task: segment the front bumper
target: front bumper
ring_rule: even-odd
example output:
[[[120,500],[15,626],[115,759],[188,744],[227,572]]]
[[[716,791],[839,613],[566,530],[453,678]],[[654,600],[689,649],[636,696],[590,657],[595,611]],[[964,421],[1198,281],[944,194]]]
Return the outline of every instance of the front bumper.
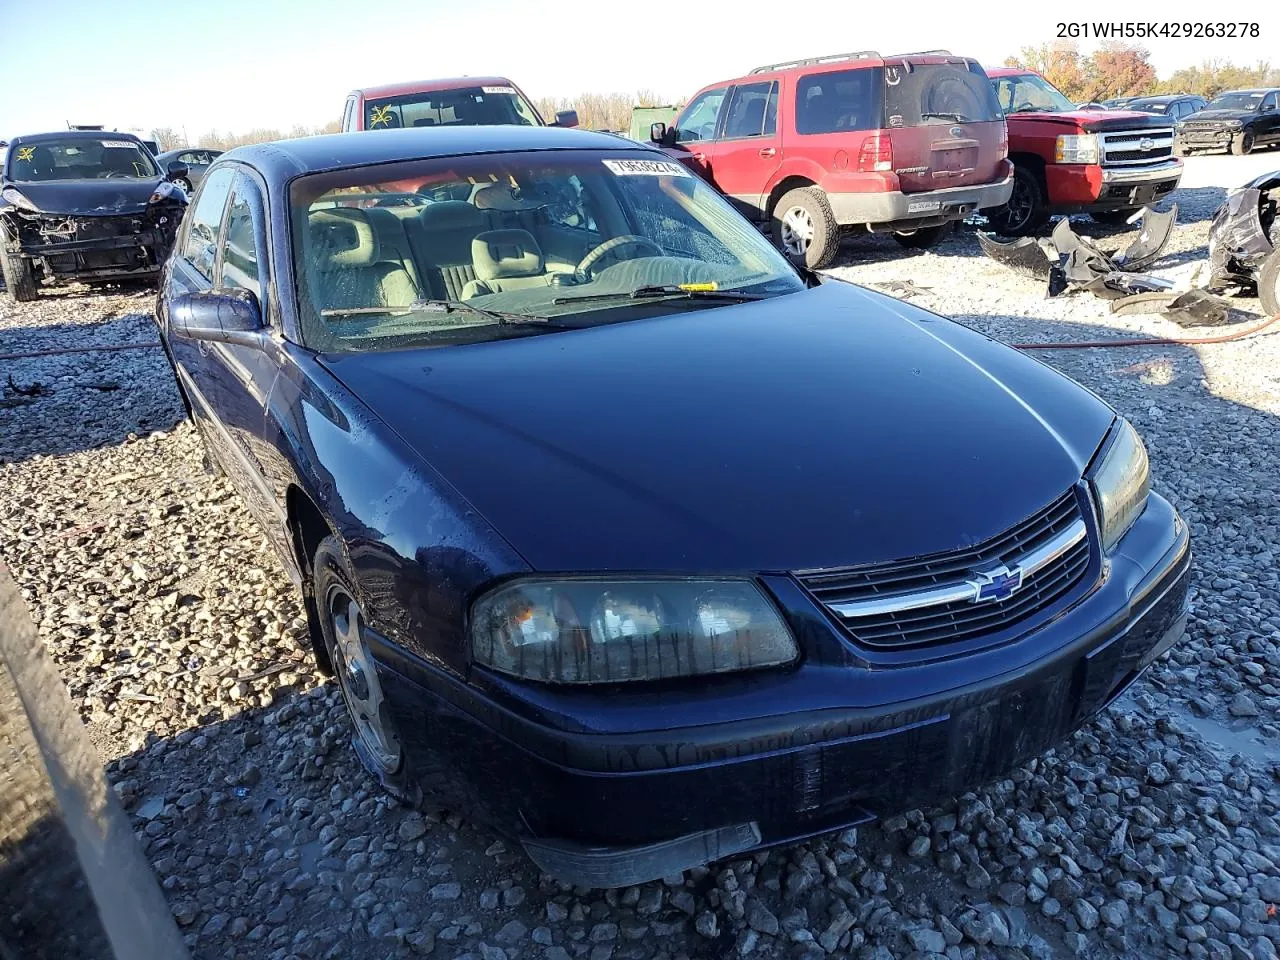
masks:
[[[562,729],[516,711],[442,675],[376,635],[370,635],[389,701],[411,763],[445,801],[520,839],[535,862],[563,880],[602,887],[636,883],[756,847],[791,842],[950,796],[995,777],[1059,742],[1122,693],[1152,661],[1180,638],[1186,624],[1190,555],[1187,527],[1167,502],[1156,495],[1111,558],[1097,586],[1060,617],[990,655],[1005,668],[962,686],[926,690],[926,668],[910,665],[881,669],[876,688],[913,694],[887,694],[882,704],[813,709],[804,702],[773,716],[681,727],[675,715],[670,729],[617,733]],[[959,677],[969,665],[941,663],[942,670]],[[851,689],[859,678],[844,674]]]
[[[1045,178],[1050,211],[1054,213],[1072,213],[1136,208],[1153,203],[1175,190],[1183,171],[1183,163],[1175,157],[1146,166],[1108,166],[1079,164],[1049,164],[1045,166]]]
[[[1177,143],[1184,149],[1197,150],[1229,150],[1234,139],[1242,133],[1243,128],[1220,127],[1205,129],[1185,129],[1179,130],[1176,136]]]
[[[1001,206],[1007,202],[1013,187],[1012,165],[1006,164],[1007,169],[1003,179],[989,183],[946,188],[915,193],[896,191],[869,193],[827,192],[827,198],[837,223],[844,225],[865,225],[874,232],[888,232],[918,229],[966,218],[978,210]]]

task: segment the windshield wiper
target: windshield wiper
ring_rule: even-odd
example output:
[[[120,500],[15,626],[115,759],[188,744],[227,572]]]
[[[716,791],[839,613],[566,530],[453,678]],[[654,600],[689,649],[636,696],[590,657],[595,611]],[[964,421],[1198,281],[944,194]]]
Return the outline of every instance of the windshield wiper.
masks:
[[[419,299],[406,306],[335,308],[321,310],[321,316],[327,317],[332,316],[336,317],[370,315],[403,315],[425,313],[451,313],[457,311],[469,312],[503,325],[529,323],[557,325],[551,318],[491,310],[466,301],[445,299]]]
[[[957,112],[924,112],[920,115],[922,119],[938,118],[936,119],[950,119],[957,123],[971,122],[967,116]]]
[[[733,302],[742,302],[766,299],[770,294],[754,293],[691,284],[687,285],[665,284],[667,285],[644,285],[629,291],[623,291],[554,298],[553,304],[565,304],[622,300],[638,300],[672,298],[705,299]]]

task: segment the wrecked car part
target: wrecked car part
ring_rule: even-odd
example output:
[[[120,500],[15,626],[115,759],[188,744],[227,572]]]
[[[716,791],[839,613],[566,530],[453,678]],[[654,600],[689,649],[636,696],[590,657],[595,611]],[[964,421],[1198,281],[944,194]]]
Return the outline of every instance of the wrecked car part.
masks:
[[[1039,240],[1029,237],[1023,237],[1011,242],[998,241],[993,234],[978,231],[977,235],[980,246],[986,256],[1003,264],[1021,275],[1037,279],[1047,279],[1050,275],[1050,269],[1058,260],[1056,250],[1052,255],[1046,251]]]
[[[1256,284],[1263,264],[1276,247],[1276,240],[1280,238],[1280,228],[1277,224],[1277,208],[1280,203],[1280,170],[1259,177],[1247,184],[1230,192],[1213,217],[1209,232],[1210,288],[1217,290],[1233,283],[1242,284],[1251,290]]]
[[[915,285],[912,280],[893,280],[889,281],[869,284],[874,288],[883,292],[901,299],[909,299],[914,296],[928,295],[932,292],[932,288]]]
[[[1140,347],[1171,345],[1189,346],[1218,344],[1246,339],[1267,329],[1280,322],[1280,315],[1262,319],[1258,324],[1215,336],[1191,338],[1165,337],[1121,338],[1110,340],[1082,341],[1053,341],[1034,343],[1021,343],[1009,344],[1015,349],[1026,350],[1077,349],[1094,349]]]
[[[1060,265],[1056,264],[1050,267],[1047,288],[1047,296],[1051,298],[1058,296],[1066,292],[1069,286],[1065,273]]]
[[[1149,207],[1144,207],[1141,213],[1141,224],[1138,236],[1116,259],[1116,264],[1125,270],[1134,271],[1141,270],[1155,262],[1160,258],[1172,235],[1178,212],[1177,204],[1172,204],[1167,212],[1156,211]]]
[[[1168,291],[1173,291],[1175,285],[1172,281],[1146,274],[1112,271],[1089,282],[1084,288],[1102,299],[1112,300],[1135,294]]]
[[[1271,316],[1280,316],[1280,250],[1277,250],[1264,262],[1259,272],[1258,286],[1258,297],[1265,312]]]
[[[1196,289],[1187,291],[1165,291],[1138,293],[1113,301],[1110,309],[1113,314],[1120,315],[1162,314],[1183,326],[1201,326],[1220,325],[1228,322],[1231,314],[1230,306],[1226,301],[1203,290]]]

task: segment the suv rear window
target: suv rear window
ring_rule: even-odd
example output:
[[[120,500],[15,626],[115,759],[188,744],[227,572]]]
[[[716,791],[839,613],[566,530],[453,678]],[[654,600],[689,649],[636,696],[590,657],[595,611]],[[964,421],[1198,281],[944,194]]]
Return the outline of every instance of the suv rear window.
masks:
[[[824,72],[802,76],[797,84],[796,93],[795,126],[798,134],[814,134],[875,129],[882,127],[882,103],[883,71],[878,66],[851,70]]]
[[[907,127],[940,123],[983,122],[1001,120],[1001,110],[985,73],[976,63],[915,63],[898,61],[885,64],[885,112],[888,127]]]

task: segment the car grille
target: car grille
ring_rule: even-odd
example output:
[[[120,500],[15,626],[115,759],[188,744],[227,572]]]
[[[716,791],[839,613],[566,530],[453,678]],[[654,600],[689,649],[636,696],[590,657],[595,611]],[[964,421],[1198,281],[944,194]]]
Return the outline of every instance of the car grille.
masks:
[[[1172,128],[1159,128],[1148,130],[1101,134],[1104,166],[1126,166],[1159,162],[1172,157],[1174,133]]]
[[[909,560],[847,568],[799,571],[794,574],[804,587],[841,621],[857,641],[872,648],[901,649],[957,642],[1034,624],[1035,615],[1059,601],[1080,583],[1090,563],[1089,539],[1076,492],[1071,490],[1031,517],[1002,534],[972,548]],[[1001,566],[1021,582],[1004,597],[999,589]],[[998,572],[993,586],[985,585],[994,570]],[[978,599],[980,586],[988,596]]]

